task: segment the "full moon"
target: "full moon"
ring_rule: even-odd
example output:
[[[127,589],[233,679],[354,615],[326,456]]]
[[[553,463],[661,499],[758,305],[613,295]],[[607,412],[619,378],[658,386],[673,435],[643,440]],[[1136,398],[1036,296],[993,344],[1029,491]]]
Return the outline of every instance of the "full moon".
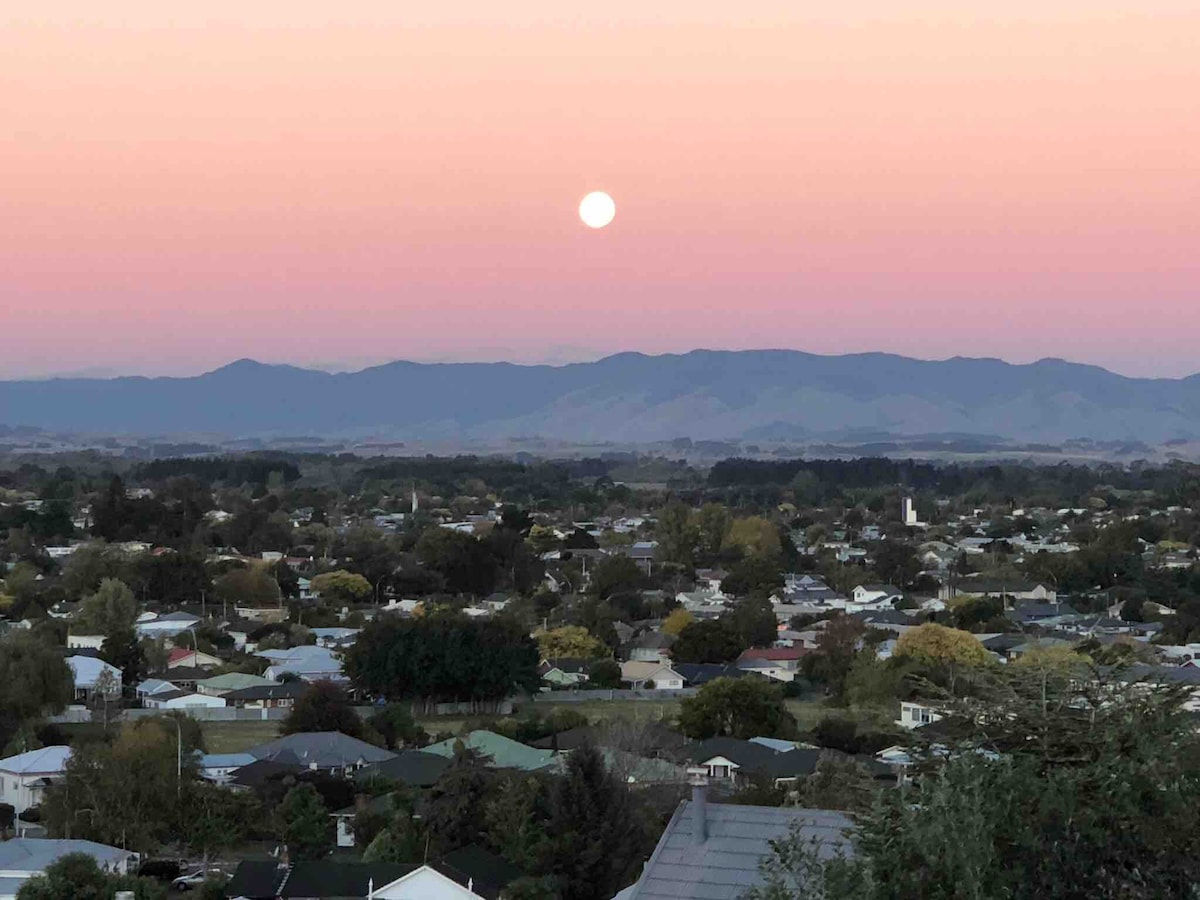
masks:
[[[594,229],[600,229],[610,224],[615,215],[615,203],[610,195],[601,191],[595,191],[586,195],[581,202],[579,208],[579,215],[584,224]]]

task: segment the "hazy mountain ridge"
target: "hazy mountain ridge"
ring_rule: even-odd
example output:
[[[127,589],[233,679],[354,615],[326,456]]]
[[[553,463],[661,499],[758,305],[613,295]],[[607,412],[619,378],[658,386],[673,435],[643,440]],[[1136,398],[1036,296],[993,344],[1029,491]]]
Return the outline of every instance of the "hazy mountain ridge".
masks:
[[[539,436],[564,440],[647,442],[684,436],[703,439],[755,438],[777,433],[816,437],[864,429],[897,435],[948,433],[1001,436],[1023,441],[1059,441],[1075,438],[1153,442],[1200,437],[1200,375],[1181,379],[1131,379],[1094,366],[1049,359],[1025,365],[967,357],[931,362],[878,353],[832,356],[772,351],[696,351],[680,355],[617,354],[595,362],[552,367],[503,363],[423,364],[400,361],[344,374],[242,360],[196,377],[133,377],[0,382],[0,424],[79,432],[146,434],[213,433],[238,436],[289,433],[359,434],[376,433],[412,438]]]

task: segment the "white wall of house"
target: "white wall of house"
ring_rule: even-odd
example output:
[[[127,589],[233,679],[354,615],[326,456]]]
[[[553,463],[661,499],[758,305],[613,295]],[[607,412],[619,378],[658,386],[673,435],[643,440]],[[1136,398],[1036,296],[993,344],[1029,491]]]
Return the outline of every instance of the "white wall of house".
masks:
[[[895,721],[897,725],[910,730],[941,720],[944,716],[932,707],[914,702],[901,702],[900,717]]]
[[[0,770],[0,803],[12,804],[17,815],[31,807],[40,805],[44,792],[46,775],[37,773],[14,773]]]
[[[737,764],[730,760],[722,756],[717,756],[704,761],[701,765],[708,769],[708,777],[712,779],[723,780],[729,780],[734,778],[739,768]]]
[[[204,695],[196,693],[164,700],[157,698],[153,695],[144,698],[145,707],[158,709],[175,710],[193,708],[224,708],[226,704],[225,698]]]
[[[105,635],[77,634],[68,634],[67,639],[67,647],[71,649],[91,649],[100,650],[105,639]]]
[[[483,900],[479,895],[429,867],[423,867],[386,886],[376,886],[373,897],[377,900]]]

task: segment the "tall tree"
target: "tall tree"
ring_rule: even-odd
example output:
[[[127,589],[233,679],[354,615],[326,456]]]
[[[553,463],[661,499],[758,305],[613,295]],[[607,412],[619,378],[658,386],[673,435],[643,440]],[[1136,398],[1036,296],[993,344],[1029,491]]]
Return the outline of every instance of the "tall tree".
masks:
[[[702,686],[696,695],[682,700],[679,716],[679,729],[689,737],[699,740],[717,736],[727,736],[743,739],[761,736],[789,739],[797,736],[797,722],[788,710],[780,687],[755,678],[744,677],[739,679],[718,678]]]
[[[333,842],[333,830],[332,821],[319,793],[312,784],[302,783],[290,789],[274,812],[280,838],[287,847],[289,854],[296,860],[311,860],[320,859],[331,849]]]
[[[340,732],[349,736],[359,738],[363,735],[363,722],[351,704],[344,690],[332,682],[325,680],[313,684],[297,698],[291,710],[282,723],[283,734],[306,732]]]
[[[127,629],[132,629],[136,621],[138,613],[138,604],[130,588],[122,581],[112,578],[104,578],[94,593],[84,598],[81,605],[75,630],[93,634],[107,635]]]
[[[737,657],[748,645],[743,643],[736,630],[728,621],[703,619],[691,623],[682,629],[671,649],[673,659],[677,662],[688,663],[727,663]]]
[[[583,747],[569,755],[565,774],[551,788],[546,829],[551,838],[549,874],[554,875],[561,900],[607,900],[634,879],[647,849],[647,836],[629,787],[607,770],[600,752],[593,747]]]
[[[895,900],[918,896],[935,900],[1061,900],[1082,896],[1126,900],[1192,896],[1200,877],[1200,757],[1197,734],[1185,710],[1189,689],[1104,682],[1103,675],[1051,674],[1030,669],[990,673],[996,682],[984,685],[980,697],[958,703],[963,738],[933,754],[919,755],[922,775],[896,791],[883,792],[878,803],[857,819],[854,859],[834,859],[796,833],[776,843],[762,870],[767,884],[748,893],[750,900],[795,900],[822,897],[831,900]]]

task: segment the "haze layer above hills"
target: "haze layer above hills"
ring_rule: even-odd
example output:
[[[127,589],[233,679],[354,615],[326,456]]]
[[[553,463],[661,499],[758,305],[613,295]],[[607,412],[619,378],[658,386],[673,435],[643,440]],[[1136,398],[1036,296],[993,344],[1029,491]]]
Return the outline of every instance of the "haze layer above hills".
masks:
[[[821,356],[792,351],[696,351],[681,355],[618,354],[595,362],[555,367],[500,363],[422,364],[401,361],[350,373],[337,374],[243,360],[197,377],[78,379],[0,382],[0,424],[33,426],[58,431],[113,434],[332,435],[386,435],[400,439],[497,439],[535,436],[571,441],[641,443],[684,437],[703,439],[803,440],[868,433],[907,436],[938,434],[985,435],[1024,441],[1129,440],[1157,443],[1200,436],[1200,374],[1181,379],[1131,379],[1099,368],[1050,359],[1020,366],[993,359],[916,360],[887,354]]]

